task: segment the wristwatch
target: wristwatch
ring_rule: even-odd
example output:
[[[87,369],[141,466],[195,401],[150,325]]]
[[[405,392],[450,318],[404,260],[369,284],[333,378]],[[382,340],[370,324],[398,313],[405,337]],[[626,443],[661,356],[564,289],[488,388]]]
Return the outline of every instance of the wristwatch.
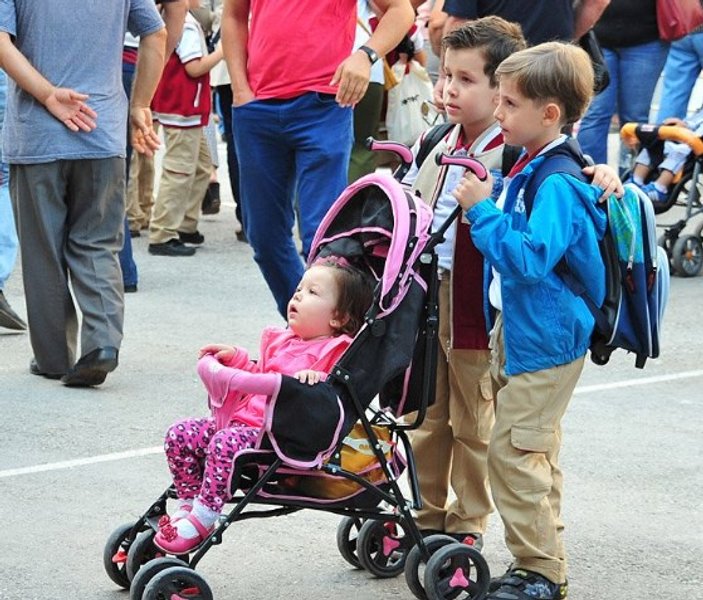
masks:
[[[368,46],[362,45],[358,49],[366,54],[371,64],[372,65],[379,60],[379,56],[377,52]]]

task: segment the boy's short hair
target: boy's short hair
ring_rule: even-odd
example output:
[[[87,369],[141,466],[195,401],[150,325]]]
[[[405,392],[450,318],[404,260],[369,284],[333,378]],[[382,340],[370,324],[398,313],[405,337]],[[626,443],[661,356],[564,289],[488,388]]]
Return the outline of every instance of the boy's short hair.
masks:
[[[548,42],[516,52],[501,63],[496,71],[497,77],[507,76],[513,79],[521,93],[530,100],[545,101],[554,100],[561,104],[564,110],[563,119],[565,124],[576,123],[584,113],[592,97],[594,74],[590,58],[584,50],[574,45],[560,42]]]
[[[512,54],[526,48],[526,43],[519,24],[510,22],[498,16],[488,16],[467,23],[445,35],[441,43],[444,49],[450,48],[455,50],[468,49],[480,49],[485,60],[484,73],[489,77],[491,86],[497,86],[496,70],[499,64]]]

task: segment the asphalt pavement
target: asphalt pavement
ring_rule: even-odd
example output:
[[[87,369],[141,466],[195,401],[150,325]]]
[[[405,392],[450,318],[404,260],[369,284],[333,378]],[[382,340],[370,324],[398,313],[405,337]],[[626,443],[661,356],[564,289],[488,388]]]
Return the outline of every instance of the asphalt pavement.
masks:
[[[133,240],[140,273],[139,291],[126,297],[125,335],[118,369],[97,389],[75,389],[28,374],[31,352],[28,335],[0,331],[0,413],[3,417],[0,441],[0,600],[125,600],[129,596],[108,580],[101,565],[103,546],[112,529],[137,517],[169,482],[166,464],[159,447],[166,427],[177,418],[205,413],[205,395],[194,371],[198,347],[207,342],[225,341],[256,349],[262,327],[282,322],[247,245],[234,239],[234,207],[221,174],[226,199],[219,215],[203,217],[200,228],[207,241],[194,257],[177,258],[149,256],[145,236]],[[661,358],[637,371],[632,357],[619,352],[605,368],[588,364],[564,421],[562,464],[566,476],[564,503],[571,600],[624,600],[648,598],[703,598],[703,497],[703,324],[700,316],[703,276],[690,279],[673,278]],[[382,581],[352,568],[340,557],[335,541],[337,516],[303,511],[295,515],[243,522],[230,529],[222,545],[211,550],[199,567],[219,600],[290,598],[352,600],[412,599],[402,577]],[[492,516],[484,553],[494,573],[501,573],[509,563],[498,515]],[[19,264],[4,293],[20,314],[25,315]]]

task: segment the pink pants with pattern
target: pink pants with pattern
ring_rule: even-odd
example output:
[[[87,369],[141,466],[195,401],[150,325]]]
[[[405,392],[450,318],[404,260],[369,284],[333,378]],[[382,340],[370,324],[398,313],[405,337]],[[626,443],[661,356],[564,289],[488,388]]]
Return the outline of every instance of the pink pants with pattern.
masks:
[[[178,497],[182,499],[192,499],[197,496],[199,501],[214,511],[221,512],[225,503],[231,497],[230,488],[234,460],[238,452],[254,445],[259,433],[259,428],[237,423],[217,431],[214,418],[189,418],[174,423],[167,431],[164,446],[168,465],[172,475]]]

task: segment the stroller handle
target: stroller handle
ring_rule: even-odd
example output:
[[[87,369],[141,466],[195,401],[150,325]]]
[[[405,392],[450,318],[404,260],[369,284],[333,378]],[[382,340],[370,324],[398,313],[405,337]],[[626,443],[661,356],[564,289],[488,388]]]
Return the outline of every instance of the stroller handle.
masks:
[[[401,164],[393,174],[394,178],[398,181],[402,181],[409,170],[413,163],[414,159],[411,149],[407,146],[399,142],[389,141],[379,141],[369,136],[365,141],[365,145],[368,150],[376,152],[379,151],[388,151],[393,153],[400,158]]]
[[[696,156],[703,156],[703,140],[699,137],[695,135],[693,131],[685,127],[674,125],[656,125],[632,122],[624,124],[620,131],[621,138],[628,144],[635,144],[641,142],[647,144],[652,142],[657,139],[667,141],[682,142],[688,145]]]
[[[488,175],[487,169],[485,167],[479,160],[465,156],[459,156],[447,154],[440,154],[435,157],[435,160],[438,166],[455,165],[460,166],[474,173],[480,181],[485,181]]]

